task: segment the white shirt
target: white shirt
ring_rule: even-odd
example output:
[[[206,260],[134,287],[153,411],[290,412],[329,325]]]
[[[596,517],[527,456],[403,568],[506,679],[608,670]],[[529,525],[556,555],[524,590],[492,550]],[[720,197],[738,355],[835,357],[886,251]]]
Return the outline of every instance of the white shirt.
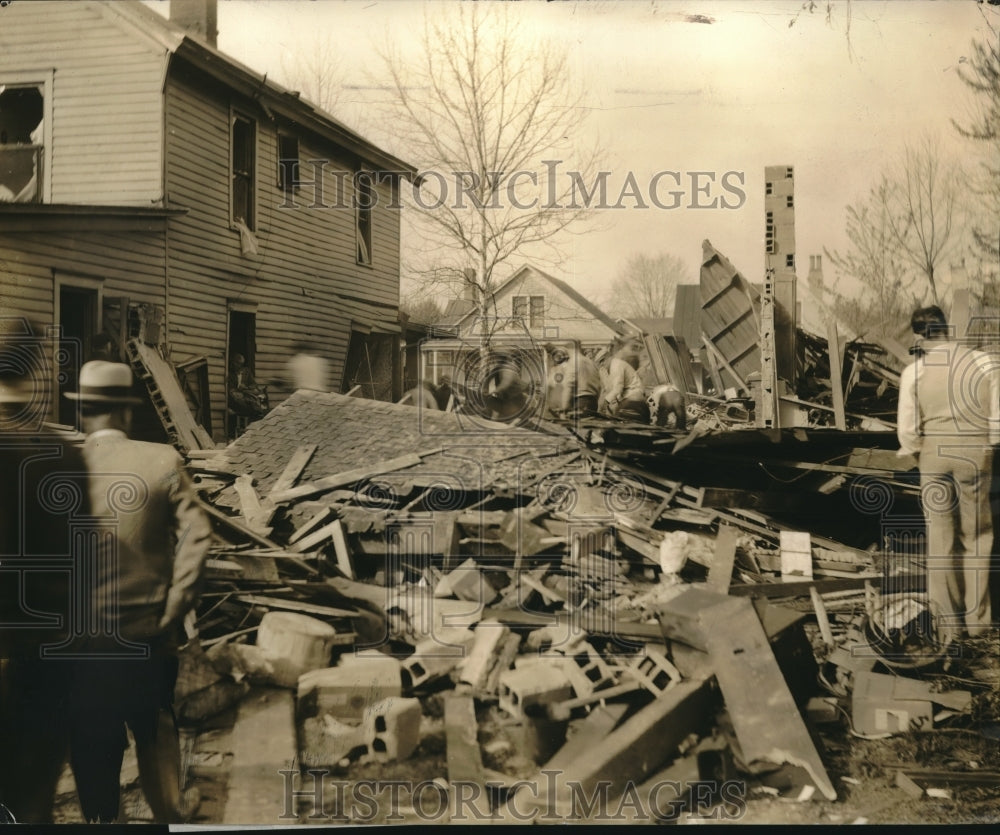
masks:
[[[897,434],[900,445],[899,457],[920,452],[923,437],[936,434],[968,435],[972,438],[986,436],[991,445],[1000,445],[1000,371],[997,364],[989,354],[953,342],[933,340],[922,344],[925,353],[904,369],[900,376],[897,417]]]

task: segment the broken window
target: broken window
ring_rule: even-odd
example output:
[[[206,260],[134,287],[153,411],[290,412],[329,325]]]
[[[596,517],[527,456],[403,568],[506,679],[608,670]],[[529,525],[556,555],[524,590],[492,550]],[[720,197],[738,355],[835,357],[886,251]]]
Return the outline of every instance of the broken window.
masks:
[[[278,186],[286,193],[291,193],[296,189],[299,161],[299,144],[296,136],[278,134]]]
[[[44,146],[44,97],[42,84],[0,84],[0,202],[39,202],[42,197],[42,170]]]
[[[253,120],[240,115],[234,115],[232,127],[232,221],[237,224],[242,221],[250,231],[255,229],[255,186],[256,126]]]
[[[372,210],[375,200],[375,194],[371,175],[367,172],[358,172],[355,178],[356,184],[356,219],[357,263],[364,265],[372,265]]]

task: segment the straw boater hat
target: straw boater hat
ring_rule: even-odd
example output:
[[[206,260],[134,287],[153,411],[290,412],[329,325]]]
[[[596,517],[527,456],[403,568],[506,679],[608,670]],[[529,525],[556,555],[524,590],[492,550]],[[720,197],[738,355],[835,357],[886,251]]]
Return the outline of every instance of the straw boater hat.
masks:
[[[79,392],[67,392],[65,396],[69,399],[83,402],[128,405],[137,405],[141,403],[141,399],[132,395],[132,371],[126,364],[103,361],[92,361],[84,364],[81,368],[79,378]]]

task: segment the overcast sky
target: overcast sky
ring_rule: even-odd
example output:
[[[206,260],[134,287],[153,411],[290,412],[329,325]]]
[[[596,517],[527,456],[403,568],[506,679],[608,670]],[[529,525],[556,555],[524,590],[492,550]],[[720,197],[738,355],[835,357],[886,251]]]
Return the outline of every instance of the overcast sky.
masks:
[[[1000,25],[1000,10],[969,0],[938,2],[834,0],[832,20],[827,21],[824,0],[809,14],[800,2],[696,2],[527,2],[513,8],[533,36],[565,45],[571,52],[576,80],[586,90],[590,114],[588,129],[607,148],[611,172],[608,191],[616,197],[630,170],[643,185],[659,170],[680,171],[688,192],[680,209],[630,208],[606,212],[604,231],[569,238],[566,261],[552,271],[596,297],[632,253],[670,252],[686,260],[696,281],[703,239],[708,238],[752,281],[763,274],[763,186],[765,165],[789,165],[795,168],[798,273],[804,279],[811,255],[843,246],[845,206],[863,194],[905,142],[934,131],[945,147],[966,154],[970,146],[955,134],[948,118],[965,116],[969,99],[956,71],[972,40]],[[426,14],[444,14],[449,4],[423,0],[219,0],[219,49],[281,83],[292,52],[313,49],[319,38],[332,38],[342,53],[342,66],[358,68],[358,87],[368,82],[363,70],[378,70],[373,46],[386,38],[409,47]],[[340,115],[349,125],[364,117],[364,89],[344,90]],[[715,171],[717,181],[705,197],[692,197],[689,172]],[[720,188],[719,179],[728,171],[743,173],[745,200]],[[408,155],[376,126],[367,126],[367,134],[404,158]],[[715,196],[740,208],[690,209],[692,199],[709,203]],[[668,205],[671,180],[661,180],[662,200]]]

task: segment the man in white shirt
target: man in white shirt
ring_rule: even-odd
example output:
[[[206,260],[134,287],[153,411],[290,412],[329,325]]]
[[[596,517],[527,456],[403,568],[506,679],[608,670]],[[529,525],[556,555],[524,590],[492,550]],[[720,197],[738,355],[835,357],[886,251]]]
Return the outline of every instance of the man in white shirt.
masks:
[[[911,316],[911,329],[921,340],[914,360],[900,375],[897,427],[901,455],[917,455],[921,481],[921,501],[927,525],[928,595],[939,637],[946,642],[963,634],[978,635],[990,628],[992,619],[988,582],[993,540],[992,513],[989,500],[994,445],[1000,443],[1000,365],[989,355],[950,339],[946,318],[938,306],[918,308]]]

